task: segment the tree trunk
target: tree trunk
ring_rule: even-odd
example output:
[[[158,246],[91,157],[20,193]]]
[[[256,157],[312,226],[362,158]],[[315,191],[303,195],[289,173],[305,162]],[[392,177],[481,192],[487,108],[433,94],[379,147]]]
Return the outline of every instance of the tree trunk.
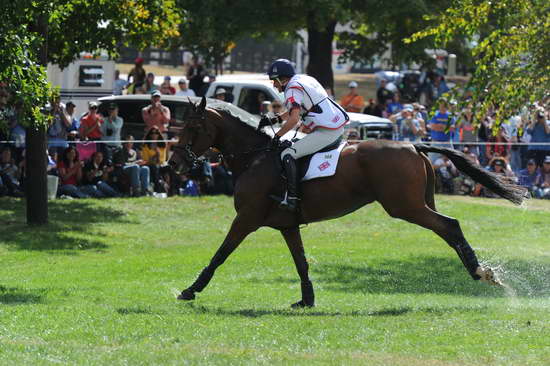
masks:
[[[26,208],[27,224],[32,225],[48,224],[47,178],[46,131],[44,128],[31,127],[26,129],[26,172],[27,176],[26,187]],[[48,48],[47,46],[48,32],[47,14],[42,14],[37,21],[37,26],[39,31],[44,37],[44,41],[39,52],[39,63],[46,68],[48,61]]]
[[[27,179],[25,187],[26,191],[27,224],[31,225],[40,225],[48,223],[47,181],[47,167],[46,144],[46,133],[45,129],[29,128],[26,131],[26,175]]]
[[[331,22],[320,29],[312,20],[308,22],[308,44],[309,62],[306,71],[309,75],[317,79],[321,85],[332,90],[334,89],[334,79],[332,67],[332,44],[334,36],[336,24],[336,20]],[[308,19],[314,19],[314,16],[309,16]]]

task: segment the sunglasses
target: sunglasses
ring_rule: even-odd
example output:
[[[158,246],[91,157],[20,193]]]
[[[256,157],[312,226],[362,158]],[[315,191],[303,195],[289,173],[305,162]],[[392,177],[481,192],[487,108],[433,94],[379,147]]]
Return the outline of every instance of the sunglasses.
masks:
[[[282,108],[282,105],[272,105],[272,108]]]
[[[93,106],[89,108],[91,109],[89,110],[96,110],[99,108],[95,106]]]

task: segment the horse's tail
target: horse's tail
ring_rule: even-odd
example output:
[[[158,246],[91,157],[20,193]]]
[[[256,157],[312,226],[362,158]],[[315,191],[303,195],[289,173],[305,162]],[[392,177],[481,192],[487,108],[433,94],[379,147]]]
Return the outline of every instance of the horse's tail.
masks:
[[[502,176],[490,172],[477,165],[470,161],[466,155],[461,152],[452,149],[419,144],[414,146],[418,152],[433,152],[445,155],[450,159],[457,169],[464,173],[477,182],[480,183],[498,195],[508,200],[519,206],[527,196],[527,191],[522,187],[506,181]]]

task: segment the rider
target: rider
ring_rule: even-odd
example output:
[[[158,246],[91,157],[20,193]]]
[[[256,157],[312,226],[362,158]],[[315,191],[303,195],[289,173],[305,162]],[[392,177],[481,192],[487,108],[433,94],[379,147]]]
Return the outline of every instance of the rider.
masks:
[[[344,125],[348,122],[349,118],[344,109],[328,97],[326,90],[317,80],[310,76],[296,73],[290,61],[285,59],[277,59],[269,68],[267,73],[280,93],[284,91],[284,103],[287,111],[278,117],[285,121],[281,128],[274,136],[274,145],[278,145],[280,138],[296,126],[302,117],[304,126],[312,132],[281,152],[281,157],[287,178],[287,191],[284,198],[278,199],[281,208],[291,211],[296,211],[298,207],[298,176],[296,163],[297,159],[316,152],[333,143],[343,136]]]

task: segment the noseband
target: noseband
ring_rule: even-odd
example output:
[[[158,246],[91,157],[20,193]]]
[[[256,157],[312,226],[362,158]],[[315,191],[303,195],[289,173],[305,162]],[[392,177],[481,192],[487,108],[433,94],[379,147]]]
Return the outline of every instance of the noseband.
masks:
[[[172,148],[181,152],[182,156],[185,161],[191,168],[192,169],[194,169],[198,167],[200,163],[200,161],[196,154],[191,150],[191,144],[189,143],[184,146],[175,145]]]

